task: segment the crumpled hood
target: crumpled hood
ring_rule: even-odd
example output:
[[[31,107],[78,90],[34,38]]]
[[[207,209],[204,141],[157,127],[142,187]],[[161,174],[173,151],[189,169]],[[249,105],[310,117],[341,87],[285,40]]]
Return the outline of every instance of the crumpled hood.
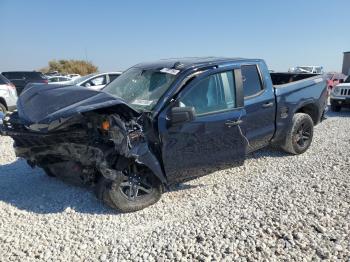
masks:
[[[34,126],[44,127],[54,122],[56,127],[58,121],[60,125],[64,122],[80,113],[86,112],[118,105],[124,109],[128,115],[138,115],[138,112],[133,109],[129,106],[121,99],[104,92],[89,89],[85,87],[75,86],[49,85],[33,86],[25,90],[18,99],[17,106],[19,117],[25,122],[27,127]]]

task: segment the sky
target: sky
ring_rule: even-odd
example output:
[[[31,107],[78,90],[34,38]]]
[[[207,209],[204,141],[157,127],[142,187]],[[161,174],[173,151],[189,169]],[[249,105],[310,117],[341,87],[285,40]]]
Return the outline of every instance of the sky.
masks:
[[[124,70],[136,63],[174,57],[213,56],[256,58],[264,58],[271,70],[284,71],[298,65],[322,65],[326,71],[341,71],[343,52],[350,51],[349,14],[350,0],[288,0],[241,0],[205,0],[197,1],[193,0],[159,1],[154,0],[140,1],[131,0],[117,1],[92,0],[88,1],[58,0],[54,1],[48,0],[0,0],[0,71],[17,70],[36,70],[46,66],[50,59],[81,59],[91,61],[102,71]]]

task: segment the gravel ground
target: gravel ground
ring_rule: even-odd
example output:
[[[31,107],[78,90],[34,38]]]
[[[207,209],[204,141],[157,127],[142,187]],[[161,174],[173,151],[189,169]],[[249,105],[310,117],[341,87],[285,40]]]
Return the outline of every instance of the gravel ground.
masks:
[[[242,167],[225,169],[181,185],[163,196],[157,204],[139,212],[127,214],[117,214],[97,200],[91,190],[66,184],[56,179],[45,176],[41,170],[28,167],[23,160],[15,158],[9,138],[0,136],[0,261],[34,260],[57,261],[121,261],[125,260],[144,261],[187,260],[264,261],[308,261],[313,260],[350,261],[350,149],[350,111],[338,113],[328,113],[328,119],[316,127],[313,144],[307,152],[299,156],[291,156],[274,149],[265,149],[252,154]]]

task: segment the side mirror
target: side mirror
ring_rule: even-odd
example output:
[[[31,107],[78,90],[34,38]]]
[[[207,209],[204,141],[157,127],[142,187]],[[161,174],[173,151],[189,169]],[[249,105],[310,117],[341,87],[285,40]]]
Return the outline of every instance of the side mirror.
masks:
[[[344,83],[344,79],[340,79],[339,82],[340,83]]]
[[[194,107],[174,107],[171,109],[171,113],[170,120],[172,125],[180,124],[181,123],[190,122],[194,120],[195,118],[195,111]]]

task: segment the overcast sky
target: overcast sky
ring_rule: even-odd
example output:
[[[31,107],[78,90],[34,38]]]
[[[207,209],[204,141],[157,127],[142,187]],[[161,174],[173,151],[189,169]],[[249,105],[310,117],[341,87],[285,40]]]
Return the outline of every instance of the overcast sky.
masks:
[[[123,70],[139,62],[163,58],[193,56],[215,56],[261,58],[265,59],[271,69],[281,71],[297,65],[322,65],[328,71],[341,71],[343,51],[350,51],[349,14],[350,0],[307,0],[285,1],[281,0],[203,1],[186,0],[166,1],[107,1],[99,0],[81,1],[61,0],[52,1],[0,0],[0,23],[1,27],[0,48],[0,71],[15,70],[30,70],[42,68],[52,59],[88,59],[98,66],[100,71]]]

